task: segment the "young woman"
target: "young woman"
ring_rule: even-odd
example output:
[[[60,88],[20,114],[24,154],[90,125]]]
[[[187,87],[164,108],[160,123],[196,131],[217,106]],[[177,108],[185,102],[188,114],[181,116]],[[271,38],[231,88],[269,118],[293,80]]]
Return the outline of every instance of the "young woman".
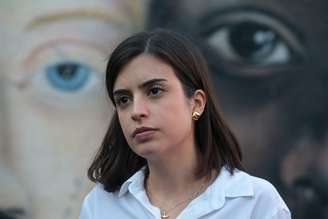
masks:
[[[80,219],[99,219],[156,218],[160,219],[170,218],[188,219],[199,218],[286,219],[291,218],[289,210],[273,186],[265,180],[251,176],[244,172],[241,162],[241,151],[237,141],[221,117],[208,77],[207,68],[203,57],[190,40],[176,33],[165,30],[154,30],[156,31],[139,33],[123,41],[113,52],[108,63],[106,74],[106,84],[108,93],[116,109],[105,138],[88,172],[89,178],[97,184],[86,197],[82,206]]]

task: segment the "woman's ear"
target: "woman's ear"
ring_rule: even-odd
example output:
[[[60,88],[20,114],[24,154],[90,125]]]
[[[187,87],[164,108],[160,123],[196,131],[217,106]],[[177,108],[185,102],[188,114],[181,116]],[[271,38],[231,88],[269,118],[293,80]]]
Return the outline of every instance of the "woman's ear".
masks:
[[[197,112],[201,114],[202,114],[205,108],[206,102],[206,95],[204,91],[200,89],[199,89],[195,91],[193,97],[193,104],[194,102],[193,108],[193,112]]]

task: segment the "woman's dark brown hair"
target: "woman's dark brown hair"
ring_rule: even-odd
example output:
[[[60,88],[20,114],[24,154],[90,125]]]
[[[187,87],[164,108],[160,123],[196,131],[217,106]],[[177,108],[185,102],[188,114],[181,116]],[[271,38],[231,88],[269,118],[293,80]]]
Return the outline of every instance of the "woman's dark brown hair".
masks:
[[[122,68],[133,59],[137,56],[143,54],[149,54],[158,58],[172,66],[177,77],[182,82],[186,97],[191,97],[196,89],[200,89],[204,91],[206,95],[206,105],[203,113],[195,126],[195,134],[200,160],[198,169],[196,174],[198,177],[209,176],[213,169],[219,170],[225,165],[232,174],[234,168],[243,169],[241,162],[241,151],[238,142],[220,115],[218,105],[209,81],[207,65],[202,55],[192,42],[186,37],[174,32],[162,29],[152,31],[139,33],[128,38],[119,44],[110,57],[106,71],[106,86],[108,94],[114,105],[113,94],[113,90],[114,84]],[[133,152],[130,148],[124,136],[121,128],[116,109],[100,148],[88,171],[89,178],[94,182],[99,182],[104,185],[105,190],[111,192],[117,191],[126,180],[142,167],[147,165],[147,161]]]

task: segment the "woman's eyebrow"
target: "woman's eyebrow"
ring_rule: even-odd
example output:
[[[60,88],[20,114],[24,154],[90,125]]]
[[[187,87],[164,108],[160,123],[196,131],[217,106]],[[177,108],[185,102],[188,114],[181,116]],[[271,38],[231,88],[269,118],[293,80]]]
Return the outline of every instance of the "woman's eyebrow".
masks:
[[[163,78],[153,78],[155,79],[151,79],[144,82],[137,87],[142,88],[143,88],[147,87],[152,84],[159,82],[167,81],[167,79]]]
[[[116,96],[125,95],[123,94],[128,95],[132,93],[127,89],[118,89],[113,92],[113,96]]]

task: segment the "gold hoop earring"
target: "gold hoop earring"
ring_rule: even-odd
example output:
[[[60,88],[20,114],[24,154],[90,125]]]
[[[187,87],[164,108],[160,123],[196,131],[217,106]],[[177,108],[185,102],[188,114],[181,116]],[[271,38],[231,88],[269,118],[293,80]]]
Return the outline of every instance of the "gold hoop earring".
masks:
[[[196,121],[200,118],[201,114],[200,113],[195,111],[195,112],[192,113],[192,118],[195,122]]]

